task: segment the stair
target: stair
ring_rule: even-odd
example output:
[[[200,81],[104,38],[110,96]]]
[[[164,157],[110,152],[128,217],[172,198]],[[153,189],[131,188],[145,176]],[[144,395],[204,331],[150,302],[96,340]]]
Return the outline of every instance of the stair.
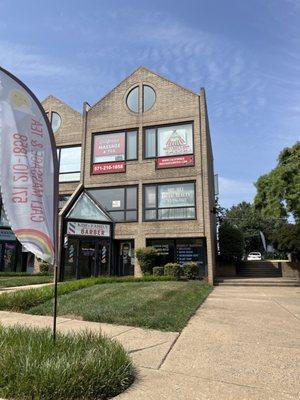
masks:
[[[300,281],[296,279],[290,278],[275,277],[267,278],[257,278],[241,277],[227,278],[219,277],[215,279],[214,285],[219,286],[254,286],[259,287],[263,286],[268,287],[300,287]]]
[[[237,270],[237,275],[241,277],[255,277],[259,278],[268,277],[268,278],[275,277],[282,277],[281,264],[280,262],[257,261],[246,261],[238,264]]]

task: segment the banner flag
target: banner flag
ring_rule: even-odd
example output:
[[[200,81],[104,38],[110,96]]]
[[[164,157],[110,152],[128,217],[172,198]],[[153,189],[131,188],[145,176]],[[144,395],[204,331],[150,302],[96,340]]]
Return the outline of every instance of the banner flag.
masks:
[[[32,92],[20,81],[7,71],[0,67],[0,129],[1,151],[1,193],[4,210],[12,230],[22,245],[29,251],[33,253],[39,258],[49,263],[54,263],[56,253],[55,248],[56,244],[58,185],[58,165],[56,148],[53,133],[47,117],[41,104]]]

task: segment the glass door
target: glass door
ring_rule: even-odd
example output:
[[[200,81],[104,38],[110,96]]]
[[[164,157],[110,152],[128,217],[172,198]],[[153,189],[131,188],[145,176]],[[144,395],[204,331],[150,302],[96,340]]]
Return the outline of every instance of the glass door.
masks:
[[[79,243],[78,272],[78,277],[81,278],[91,277],[91,276],[95,275],[96,269],[96,261],[95,254],[96,256],[95,246],[96,248],[95,240],[91,239],[80,239]]]

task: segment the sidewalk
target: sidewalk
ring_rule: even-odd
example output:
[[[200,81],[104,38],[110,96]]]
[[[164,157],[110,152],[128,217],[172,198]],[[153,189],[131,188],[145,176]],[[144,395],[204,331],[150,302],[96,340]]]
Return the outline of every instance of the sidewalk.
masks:
[[[161,366],[158,370],[141,369],[139,378],[128,391],[118,396],[117,400],[203,400],[292,400],[300,399],[300,290],[296,287],[285,288],[281,287],[230,287],[222,286],[215,289],[181,334]]]
[[[296,287],[246,287],[218,286],[191,320],[181,334],[164,332],[131,327],[81,321],[67,318],[58,318],[58,329],[63,332],[89,329],[103,333],[119,341],[130,353],[138,369],[139,376],[130,389],[115,398],[120,400],[296,400],[300,397],[300,289]],[[23,325],[43,327],[52,325],[52,317],[37,316],[6,312],[0,312],[0,324],[9,325],[18,323]]]
[[[90,330],[96,332],[100,332],[111,338],[118,340],[130,354],[136,366],[145,368],[158,369],[169,350],[178,336],[178,333],[172,332],[164,332],[127,326],[123,326],[101,323],[97,323],[58,317],[57,322],[57,330],[63,332],[77,332],[86,330]],[[34,327],[52,327],[53,319],[48,316],[42,316],[0,311],[0,322],[3,326],[20,325]]]

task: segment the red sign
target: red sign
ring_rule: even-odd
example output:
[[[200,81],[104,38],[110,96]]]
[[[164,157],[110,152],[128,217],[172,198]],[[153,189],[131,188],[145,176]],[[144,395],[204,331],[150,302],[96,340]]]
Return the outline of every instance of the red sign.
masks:
[[[156,169],[167,168],[183,167],[190,166],[194,166],[194,155],[184,155],[184,156],[164,157],[157,158],[156,163]]]
[[[94,147],[94,155],[97,157],[102,157],[120,155],[124,155],[125,151],[125,136],[124,131],[123,133],[107,134],[103,134],[95,136]]]
[[[93,164],[93,174],[112,173],[126,172],[126,165],[124,161],[119,162],[103,163]]]

